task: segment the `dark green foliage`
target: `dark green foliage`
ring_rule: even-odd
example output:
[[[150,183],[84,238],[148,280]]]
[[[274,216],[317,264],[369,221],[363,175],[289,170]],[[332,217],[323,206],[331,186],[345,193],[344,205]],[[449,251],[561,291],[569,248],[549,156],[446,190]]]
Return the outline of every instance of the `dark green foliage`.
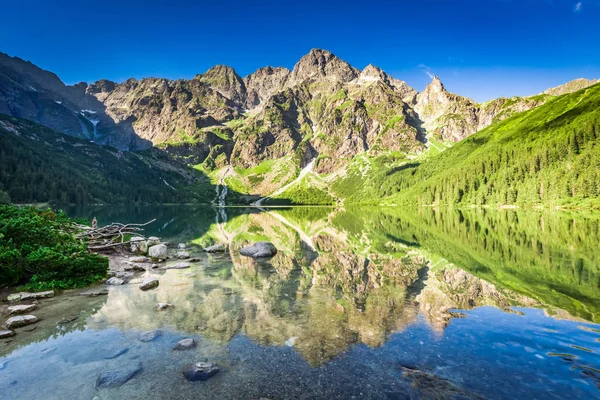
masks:
[[[518,114],[511,118],[491,126],[459,143],[445,152],[418,165],[395,172],[390,170],[388,178],[381,188],[380,194],[391,196],[390,202],[402,204],[419,204],[508,205],[585,206],[600,207],[600,106],[600,84],[572,94],[561,96],[533,110]]]
[[[111,203],[176,203],[187,202],[195,199],[182,175],[174,171],[176,166],[161,171],[160,164],[170,164],[162,152],[155,150],[141,154],[121,152],[113,148],[92,144],[86,141],[61,134],[34,123],[0,114],[0,203],[6,203],[8,198],[15,203],[33,203],[50,202],[62,204]],[[9,198],[4,193],[8,193]]]
[[[87,243],[75,239],[73,234],[69,233],[71,222],[62,212],[56,213],[48,209],[42,210],[31,207],[19,207],[0,204],[0,286],[23,284],[29,289],[37,290],[70,288],[86,286],[105,277],[108,269],[108,258],[87,252]]]

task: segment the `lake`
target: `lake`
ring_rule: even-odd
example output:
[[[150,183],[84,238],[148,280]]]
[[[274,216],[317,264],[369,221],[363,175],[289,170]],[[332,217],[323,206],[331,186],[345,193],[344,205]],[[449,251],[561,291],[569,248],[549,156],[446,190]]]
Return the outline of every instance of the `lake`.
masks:
[[[22,327],[14,338],[0,341],[0,399],[120,399],[124,398],[239,399],[516,399],[600,399],[600,215],[582,213],[476,209],[452,210],[385,208],[221,208],[184,206],[96,207],[67,209],[69,216],[98,219],[101,226],[112,222],[139,223],[157,219],[145,229],[144,236],[159,236],[174,253],[179,242],[199,261],[187,269],[143,272],[160,279],[160,287],[144,293],[135,283],[109,287],[109,295],[92,298],[78,296],[79,291],[69,291],[40,303],[33,313],[41,319],[36,328]],[[188,382],[181,372],[187,365],[202,361],[217,363],[221,371],[206,381]],[[258,261],[239,255],[239,249],[255,241],[271,241],[279,251],[272,259]],[[122,386],[97,388],[98,376],[109,371],[132,375]],[[228,243],[227,254],[206,254],[201,248],[217,243]],[[173,350],[179,339],[194,338],[196,346],[188,350]],[[174,304],[172,308],[157,312],[158,302]]]

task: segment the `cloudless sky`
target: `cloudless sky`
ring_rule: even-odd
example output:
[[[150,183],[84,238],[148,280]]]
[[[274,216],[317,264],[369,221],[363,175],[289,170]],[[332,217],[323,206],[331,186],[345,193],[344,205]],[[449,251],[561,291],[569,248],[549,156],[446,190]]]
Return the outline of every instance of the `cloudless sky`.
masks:
[[[272,1],[250,0],[241,1],[125,0],[0,0],[0,51],[28,60],[41,67],[56,73],[66,83],[91,82],[104,78],[120,82],[130,77],[190,78],[216,64],[230,64],[242,77],[265,65],[291,67],[312,48],[325,48],[360,69],[371,63],[421,91],[430,80],[429,74],[437,74],[450,91],[482,101],[502,96],[534,94],[577,77],[600,78],[600,0],[492,0],[336,1],[320,0]]]

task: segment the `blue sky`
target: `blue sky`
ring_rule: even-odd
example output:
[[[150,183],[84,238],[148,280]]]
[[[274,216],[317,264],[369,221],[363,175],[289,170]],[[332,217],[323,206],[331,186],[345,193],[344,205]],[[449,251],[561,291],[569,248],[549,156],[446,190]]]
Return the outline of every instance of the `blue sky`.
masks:
[[[534,94],[577,77],[600,78],[600,0],[498,0],[332,1],[209,1],[107,0],[20,0],[3,2],[1,8],[0,51],[23,58],[58,74],[66,83],[91,82],[103,78],[119,81],[132,77],[190,78],[216,64],[230,64],[242,77],[265,65],[292,67],[298,59],[312,48],[326,48],[361,70],[370,62],[421,91],[428,82],[430,74],[437,74],[449,90],[482,101],[502,96]]]

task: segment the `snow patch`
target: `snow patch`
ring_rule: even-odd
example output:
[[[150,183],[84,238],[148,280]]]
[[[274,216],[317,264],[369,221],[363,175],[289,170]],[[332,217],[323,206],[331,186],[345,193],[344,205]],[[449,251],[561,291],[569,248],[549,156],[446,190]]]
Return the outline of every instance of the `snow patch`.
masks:
[[[175,187],[174,187],[168,183],[168,182],[164,179],[161,180],[169,187],[174,190],[175,190]]]

